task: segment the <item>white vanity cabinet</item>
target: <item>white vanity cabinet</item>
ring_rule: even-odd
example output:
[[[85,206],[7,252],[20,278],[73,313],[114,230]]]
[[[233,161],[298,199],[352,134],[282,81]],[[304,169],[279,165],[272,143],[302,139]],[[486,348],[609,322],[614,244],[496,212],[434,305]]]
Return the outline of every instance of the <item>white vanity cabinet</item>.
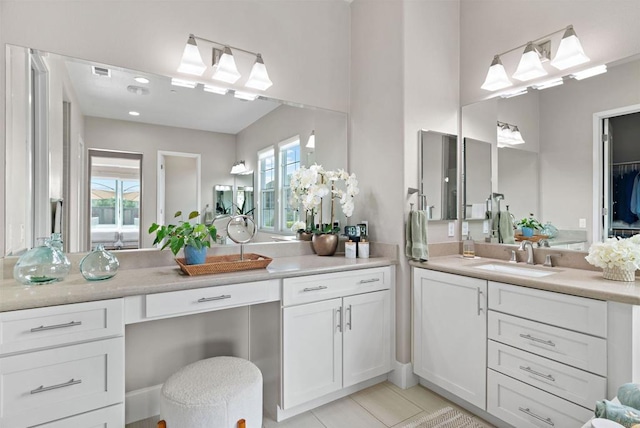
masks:
[[[124,398],[124,324],[122,298],[95,302],[82,303],[0,313],[0,385],[2,389],[0,408],[0,426],[19,428],[35,426],[67,427],[122,426],[124,422],[123,402]]]
[[[500,283],[489,282],[489,307],[488,328],[489,334],[487,411],[514,426],[523,427],[555,426],[559,427],[580,426],[592,416],[595,402],[607,396],[607,303],[603,301]]]
[[[413,268],[413,355],[414,373],[484,410],[486,405],[486,358],[487,336],[486,311],[487,281],[479,279],[422,269]]]
[[[391,299],[392,269],[387,267],[285,279],[283,283],[282,336],[282,408],[286,410],[326,395],[387,373],[391,370]]]

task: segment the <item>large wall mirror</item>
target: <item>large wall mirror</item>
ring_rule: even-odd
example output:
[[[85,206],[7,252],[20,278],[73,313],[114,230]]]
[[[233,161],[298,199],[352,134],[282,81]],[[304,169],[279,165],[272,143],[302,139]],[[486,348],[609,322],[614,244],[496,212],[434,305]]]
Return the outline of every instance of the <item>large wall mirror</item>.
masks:
[[[173,193],[186,191],[180,184],[185,174],[173,174],[171,180],[167,179],[163,190],[157,189],[172,165],[168,157],[194,165],[181,168],[197,174],[187,187],[196,194],[181,211],[199,210],[203,214],[207,205],[215,209],[218,202],[224,202],[225,207],[234,205],[243,212],[257,212],[258,199],[253,174],[239,176],[230,174],[232,166],[243,159],[248,170],[257,171],[258,152],[295,136],[300,138],[300,165],[316,162],[328,169],[347,168],[347,116],[343,113],[258,96],[255,100],[237,99],[232,92],[225,95],[213,93],[203,80],[198,82],[172,82],[171,78],[78,59],[22,47],[6,45],[6,125],[6,214],[4,255],[15,255],[33,246],[37,237],[49,236],[56,226],[63,231],[65,250],[70,252],[87,251],[91,248],[91,222],[111,221],[106,209],[93,210],[99,194],[109,200],[106,190],[90,197],[89,149],[140,157],[141,178],[137,195],[140,199],[133,202],[134,193],[121,194],[120,206],[129,210],[121,213],[122,229],[126,226],[129,245],[120,248],[151,248],[153,238],[146,233],[151,222],[172,222],[173,213],[163,207],[163,200],[175,200]],[[218,200],[215,186],[225,186],[232,191]],[[305,147],[311,132],[316,136],[315,148]],[[119,234],[117,216],[109,227]],[[126,174],[114,179],[124,181]],[[99,204],[110,205],[103,200]]]
[[[549,242],[562,248],[586,250],[591,242],[604,236],[623,235],[612,230],[618,225],[626,231],[635,227],[632,223],[616,223],[617,219],[603,217],[601,213],[614,212],[617,202],[607,195],[609,186],[605,184],[605,178],[614,186],[615,174],[625,168],[640,173],[640,152],[636,143],[640,137],[640,114],[622,124],[621,116],[628,116],[640,110],[640,62],[637,56],[609,64],[607,73],[580,80],[566,77],[562,85],[539,90],[529,88],[527,93],[509,98],[495,98],[463,107],[461,135],[467,140],[487,141],[491,148],[491,164],[482,167],[491,171],[492,191],[505,195],[500,205],[503,212],[507,206],[516,220],[532,214],[544,224],[548,221],[559,230],[558,236]],[[525,143],[512,145],[499,143],[497,136],[498,122],[517,126]],[[607,143],[597,140],[605,122],[599,118],[604,114],[614,118],[610,120],[614,130]],[[472,162],[489,162],[467,157],[467,171]],[[475,186],[467,176],[466,189]],[[616,154],[607,161],[609,150]],[[620,132],[615,131],[617,121]]]
[[[457,136],[433,131],[421,130],[419,134],[420,160],[420,191],[417,208],[425,210],[429,220],[450,220],[457,219],[457,185],[458,181],[457,158]]]
[[[470,138],[463,138],[463,170],[464,189],[463,198],[465,210],[464,211],[464,219],[469,220],[482,220],[486,219],[489,206],[487,200],[491,198],[492,191],[491,172],[491,143]]]

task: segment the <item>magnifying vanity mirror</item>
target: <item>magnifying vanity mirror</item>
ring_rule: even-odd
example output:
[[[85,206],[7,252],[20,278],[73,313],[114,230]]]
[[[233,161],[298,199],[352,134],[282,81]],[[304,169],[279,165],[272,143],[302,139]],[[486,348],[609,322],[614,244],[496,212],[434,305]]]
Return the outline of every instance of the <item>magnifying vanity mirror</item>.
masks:
[[[529,88],[528,93],[508,98],[498,97],[462,107],[462,133],[465,150],[469,153],[473,141],[483,141],[492,155],[475,156],[465,152],[465,219],[475,218],[469,210],[486,199],[489,193],[485,187],[478,196],[473,188],[491,183],[490,192],[505,195],[500,205],[503,212],[509,205],[509,210],[517,220],[532,215],[543,224],[549,222],[559,231],[557,237],[549,240],[550,244],[559,248],[586,250],[590,243],[608,236],[629,236],[640,231],[640,223],[637,216],[624,223],[618,212],[624,203],[614,195],[617,178],[625,169],[640,173],[640,153],[637,149],[640,124],[640,62],[637,56],[608,65],[607,73],[579,81],[566,77],[562,85],[539,90]],[[524,142],[510,144],[498,139],[498,122],[518,127]],[[488,234],[486,228],[482,231],[477,229],[471,233],[477,239]],[[608,132],[608,137],[600,137]],[[493,203],[494,217],[496,207]]]
[[[420,193],[418,197],[416,209],[426,210],[428,220],[452,220],[457,219],[457,185],[458,181],[457,158],[457,136],[433,131],[421,130],[419,134],[420,168]]]
[[[183,213],[195,210],[204,213],[207,205],[217,213],[257,215],[259,196],[253,174],[242,176],[230,174],[231,167],[240,159],[244,159],[248,169],[257,171],[258,152],[296,137],[300,140],[300,165],[314,161],[329,169],[347,168],[347,115],[343,113],[271,99],[261,96],[252,101],[235,98],[232,91],[224,95],[208,92],[203,82],[179,82],[167,77],[16,46],[6,45],[6,118],[6,165],[4,181],[6,185],[6,222],[2,227],[5,238],[4,255],[16,255],[33,246],[37,237],[49,236],[56,226],[62,231],[66,252],[88,251],[91,246],[91,223],[96,217],[108,219],[108,209],[94,210],[98,197],[91,197],[89,150],[133,154],[139,157],[140,180],[135,191],[140,200],[133,201],[133,190],[119,201],[114,186],[112,211],[123,207],[121,231],[116,223],[110,226],[118,234],[126,231],[129,245],[111,248],[149,248],[154,240],[146,232],[151,222],[164,223],[164,213],[174,212],[169,202],[184,193],[189,193],[189,206],[179,205]],[[170,171],[169,158],[185,160],[183,169]],[[306,148],[306,142],[312,131],[316,137],[315,148]],[[283,229],[266,235],[291,232]],[[261,229],[254,240],[260,240]],[[113,179],[123,181],[124,175]]]

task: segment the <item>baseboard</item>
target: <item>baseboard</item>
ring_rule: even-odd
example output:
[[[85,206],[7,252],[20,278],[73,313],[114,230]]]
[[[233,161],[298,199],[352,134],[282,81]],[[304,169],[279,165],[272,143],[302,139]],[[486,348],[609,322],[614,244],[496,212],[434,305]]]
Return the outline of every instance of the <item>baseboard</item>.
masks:
[[[419,383],[419,378],[413,372],[413,368],[412,363],[401,363],[395,360],[393,371],[389,373],[388,381],[403,389],[411,388]]]
[[[153,386],[133,391],[125,394],[125,420],[126,424],[132,423],[141,420],[161,414],[159,406],[160,400],[160,392],[162,384]]]

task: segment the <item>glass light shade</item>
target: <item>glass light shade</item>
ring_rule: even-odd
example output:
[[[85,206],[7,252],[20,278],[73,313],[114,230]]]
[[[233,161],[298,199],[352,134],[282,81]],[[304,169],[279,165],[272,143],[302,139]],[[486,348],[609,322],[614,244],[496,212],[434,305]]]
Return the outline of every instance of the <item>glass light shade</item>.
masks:
[[[499,143],[508,144],[513,144],[513,137],[511,129],[508,125],[502,125],[504,126],[499,126],[498,135],[498,141]]]
[[[567,29],[560,43],[555,57],[550,64],[556,68],[562,70],[581,64],[588,62],[590,60],[585,54],[580,42],[571,26],[567,28]]]
[[[500,60],[499,56],[495,55],[486,77],[485,81],[481,87],[481,88],[489,91],[493,91],[501,89],[512,86],[512,82],[510,81],[502,64]]]
[[[306,148],[315,148],[315,131],[312,131],[310,136],[306,145]]]
[[[233,55],[229,47],[225,47],[222,54],[214,66],[213,65],[214,72],[212,76],[212,79],[223,81],[232,84],[234,84],[241,76],[237,69]]]
[[[246,173],[247,171],[246,165],[245,165],[244,161],[234,164],[230,172],[230,174],[238,175],[242,175]]]
[[[516,71],[513,75],[513,78],[522,81],[526,81],[547,75],[546,71],[543,67],[538,53],[532,43],[529,43],[526,48],[521,58]]]
[[[514,126],[514,128],[511,133],[513,140],[512,144],[514,145],[519,144],[524,144],[525,142],[517,126]]]
[[[227,89],[212,85],[207,85],[205,84],[203,88],[204,92],[217,93],[215,94],[225,95],[228,91]]]
[[[255,62],[253,66],[248,80],[245,85],[246,87],[253,88],[259,90],[265,90],[272,86],[272,82],[269,78],[267,71],[262,58],[260,54],[257,54]]]
[[[194,37],[190,36],[184,50],[180,65],[177,71],[183,73],[202,76],[206,68],[199,51]]]

